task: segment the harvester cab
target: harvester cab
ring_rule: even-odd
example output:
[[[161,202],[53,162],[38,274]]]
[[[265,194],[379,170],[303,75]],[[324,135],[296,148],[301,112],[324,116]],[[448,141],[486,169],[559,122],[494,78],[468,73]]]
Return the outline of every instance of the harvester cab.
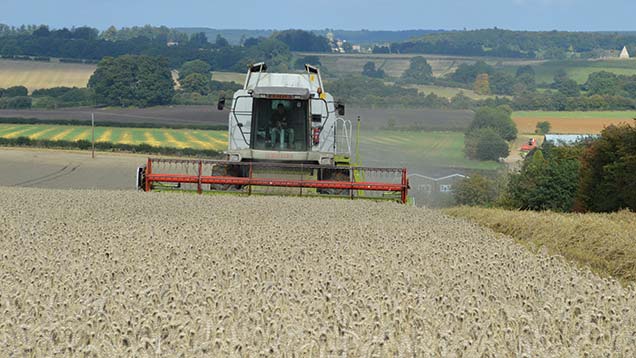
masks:
[[[344,118],[344,104],[336,103],[330,94],[324,91],[320,70],[310,65],[305,65],[305,73],[300,74],[286,73],[268,73],[266,64],[260,63],[249,67],[243,88],[234,94],[230,105],[227,159],[232,162],[272,160],[286,162],[327,165],[348,164],[351,158],[352,122]],[[223,109],[226,104],[226,98],[220,98],[218,109]]]
[[[229,109],[228,128],[228,146],[223,160],[197,160],[149,158],[146,166],[138,169],[137,184],[141,190],[189,190],[232,193],[292,195],[326,195],[339,197],[389,199],[406,203],[408,186],[405,168],[368,168],[352,163],[352,145],[353,127],[351,121],[345,118],[345,106],[324,90],[319,68],[306,64],[304,73],[268,73],[265,62],[249,66],[243,88],[235,92],[231,99],[220,98],[217,106],[218,110]],[[359,133],[359,119],[356,133]],[[186,173],[188,167],[192,173]]]

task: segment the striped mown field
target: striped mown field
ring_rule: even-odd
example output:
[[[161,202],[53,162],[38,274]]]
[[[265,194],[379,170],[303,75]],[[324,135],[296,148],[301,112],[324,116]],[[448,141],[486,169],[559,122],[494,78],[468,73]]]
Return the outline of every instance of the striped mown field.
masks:
[[[106,142],[128,144],[146,144],[154,146],[216,150],[224,150],[227,146],[227,131],[220,131],[185,129],[137,128],[95,127],[95,142]],[[0,124],[0,137],[10,138],[27,137],[34,139],[77,141],[79,140],[91,140],[91,126],[39,125],[26,125]]]

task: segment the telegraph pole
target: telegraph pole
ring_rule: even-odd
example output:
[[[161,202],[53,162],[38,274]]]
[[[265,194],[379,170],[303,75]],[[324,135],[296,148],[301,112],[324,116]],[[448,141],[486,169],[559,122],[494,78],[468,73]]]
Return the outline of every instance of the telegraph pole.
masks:
[[[95,156],[95,130],[94,117],[94,113],[91,113],[91,118],[92,136],[92,157],[94,160]]]

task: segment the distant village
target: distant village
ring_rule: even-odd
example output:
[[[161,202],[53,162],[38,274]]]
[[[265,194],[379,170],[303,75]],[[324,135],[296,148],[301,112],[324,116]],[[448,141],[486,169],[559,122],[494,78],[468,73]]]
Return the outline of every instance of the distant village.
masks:
[[[372,53],[372,46],[364,46],[352,44],[348,41],[336,38],[332,32],[329,32],[325,35],[329,42],[333,53]]]

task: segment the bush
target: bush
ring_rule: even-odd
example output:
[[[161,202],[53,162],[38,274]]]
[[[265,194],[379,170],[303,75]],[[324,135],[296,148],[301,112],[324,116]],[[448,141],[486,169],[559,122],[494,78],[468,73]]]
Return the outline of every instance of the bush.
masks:
[[[458,182],[454,187],[453,193],[456,203],[460,205],[477,206],[484,206],[491,205],[497,198],[497,188],[495,182],[488,178],[478,174],[475,174]]]
[[[0,109],[28,109],[32,107],[32,102],[31,97],[21,96],[19,97],[0,98]]]
[[[493,160],[497,161],[501,158],[506,158],[509,154],[509,149],[508,144],[493,128],[483,128],[470,131],[465,137],[465,153],[468,158],[480,160]]]
[[[60,107],[59,103],[58,102],[56,98],[45,96],[43,97],[37,97],[33,98],[32,103],[32,108],[49,109],[54,109]]]
[[[93,104],[95,99],[93,91],[87,88],[74,88],[60,96],[59,100],[69,105],[73,104],[74,105],[88,105]]]
[[[542,122],[537,122],[535,133],[543,135],[549,133],[551,126],[550,122],[546,121],[540,121]]]
[[[145,144],[136,145],[130,144],[103,142],[95,142],[95,149],[101,151],[118,151],[149,154],[181,156],[192,156],[208,158],[212,158],[220,156],[220,152],[213,150],[208,150],[188,148],[156,147]],[[33,147],[44,148],[67,149],[74,149],[87,150],[91,148],[91,142],[86,140],[71,141],[61,140],[31,139],[27,137],[9,138],[0,137],[0,146],[19,147]]]
[[[26,87],[22,86],[14,86],[5,89],[1,91],[2,95],[1,97],[21,97],[28,96],[28,90]]]
[[[32,92],[31,96],[34,97],[59,97],[70,91],[74,89],[76,87],[51,87],[53,88],[41,89],[37,89]]]

